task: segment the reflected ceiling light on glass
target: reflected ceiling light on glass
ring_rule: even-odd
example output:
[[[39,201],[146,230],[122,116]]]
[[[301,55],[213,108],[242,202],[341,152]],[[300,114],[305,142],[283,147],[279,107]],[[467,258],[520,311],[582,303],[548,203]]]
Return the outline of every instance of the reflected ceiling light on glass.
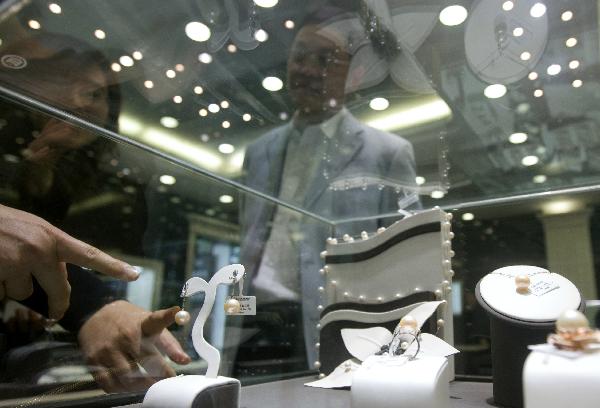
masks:
[[[178,72],[183,72],[185,70],[185,66],[184,65],[179,63],[175,65],[175,70]]]
[[[214,103],[213,103],[208,106],[208,110],[212,113],[216,113],[220,111],[220,106]]]
[[[165,74],[168,78],[172,79],[175,78],[176,74],[177,73],[173,70],[169,69],[170,70],[167,70]]]
[[[547,74],[553,76],[559,74],[561,71],[561,66],[557,64],[553,64],[547,67]]]
[[[389,106],[389,101],[385,98],[381,97],[377,97],[377,98],[372,99],[369,104],[370,108],[377,111],[382,111],[388,108]]]
[[[455,26],[459,25],[465,21],[468,15],[468,12],[466,8],[460,5],[453,5],[446,7],[441,11],[439,15],[439,19],[441,23],[447,26]]]
[[[200,62],[204,63],[205,64],[210,64],[213,60],[213,58],[211,54],[205,52],[200,54],[199,54],[198,58]]]
[[[252,119],[252,116],[248,113],[246,113],[242,115],[242,117],[243,121],[248,122]]]
[[[115,72],[120,72],[121,70],[122,69],[120,64],[116,63],[112,63],[111,65],[111,69]]]
[[[55,3],[52,3],[48,5],[50,11],[55,14],[61,14],[62,10],[61,6]]]
[[[520,59],[524,61],[528,61],[531,57],[531,54],[527,51],[521,52]]]
[[[143,127],[142,123],[134,118],[130,116],[125,114],[121,114],[118,119],[119,131],[125,134],[133,135],[137,135],[142,131]]]
[[[417,185],[421,185],[425,184],[426,180],[425,177],[420,176],[416,176],[415,179],[415,181]]]
[[[262,42],[264,42],[268,40],[268,34],[265,30],[261,29],[260,29],[255,32],[254,37],[257,41]]]
[[[525,166],[531,166],[535,165],[539,162],[539,158],[537,156],[533,155],[528,155],[530,156],[525,156],[521,161],[521,163]]]
[[[178,120],[172,117],[166,116],[162,117],[161,117],[160,121],[161,125],[167,128],[171,128],[170,129],[178,127],[179,123]]]
[[[537,184],[539,184],[543,183],[547,181],[547,176],[545,175],[541,175],[541,174],[539,175],[535,175],[533,178],[533,182]]]
[[[234,200],[232,196],[230,195],[221,195],[219,198],[219,200],[221,203],[228,204],[232,203]]]
[[[226,120],[222,122],[222,127],[226,129],[230,128],[231,124],[229,121]]]
[[[573,17],[573,12],[569,10],[567,10],[561,14],[561,20],[565,22],[570,21]]]
[[[136,60],[142,60],[143,58],[143,54],[139,51],[134,51],[132,54],[133,58]]]
[[[534,97],[537,97],[538,98],[543,96],[544,94],[543,90],[540,89],[536,89],[534,92]]]
[[[264,88],[269,91],[275,92],[281,90],[283,87],[283,81],[279,78],[274,76],[270,76],[263,79],[262,84],[263,88]]]
[[[273,7],[278,4],[278,1],[280,0],[253,0],[255,4],[261,7],[265,8],[269,8]]]
[[[200,86],[195,86],[193,90],[195,94],[201,95],[204,91],[202,87]]]
[[[221,153],[226,154],[230,154],[234,152],[235,150],[234,146],[230,144],[226,143],[225,143],[218,145],[218,149]]]
[[[463,221],[470,221],[474,220],[475,217],[474,214],[468,212],[461,215],[463,216],[461,217]]]
[[[523,114],[527,113],[530,109],[530,105],[527,103],[521,103],[519,104],[518,104],[516,109],[518,114]]]
[[[96,29],[94,32],[94,36],[98,39],[105,39],[106,37],[106,35],[104,31],[100,29]]]
[[[530,10],[530,14],[532,17],[537,18],[542,17],[546,12],[546,6],[542,3],[537,3],[532,6]]]
[[[292,29],[294,29],[295,25],[294,21],[290,20],[286,20],[284,23],[284,27],[291,30]]]
[[[203,117],[206,117],[208,115],[208,111],[205,109],[203,108],[199,110],[199,115]]]
[[[185,30],[186,35],[193,41],[202,42],[206,41],[210,38],[211,34],[209,27],[204,24],[200,22],[191,22],[186,25]]]
[[[173,97],[173,102],[177,104],[183,103],[182,102],[182,97],[178,95],[177,95]]]
[[[577,69],[580,65],[580,64],[578,60],[573,60],[569,62],[569,68],[572,69]]]
[[[578,88],[582,86],[583,84],[582,80],[578,79],[577,79],[572,82],[572,86],[575,88]]]
[[[513,1],[505,1],[502,5],[502,9],[505,11],[509,11],[513,9],[514,8],[514,4]]]
[[[568,38],[565,42],[565,45],[570,48],[571,47],[575,47],[573,46],[577,45],[578,41],[575,37],[570,37],[572,38]]]
[[[440,199],[444,197],[445,195],[443,191],[439,190],[435,190],[431,192],[430,196],[434,199]]]
[[[211,139],[210,138],[208,134],[202,134],[200,137],[201,141],[206,143],[207,142]]]
[[[524,29],[521,27],[517,27],[513,29],[513,36],[517,37],[521,37],[524,33]]]
[[[28,25],[31,29],[38,30],[41,28],[41,24],[36,20],[29,20],[28,23]]]
[[[507,89],[504,85],[500,84],[494,84],[487,86],[484,91],[484,95],[488,98],[493,99],[499,98],[505,95],[507,91]]]
[[[528,76],[529,79],[532,80],[536,80],[538,78],[538,74],[535,72],[530,72]]]
[[[121,65],[126,67],[130,67],[134,65],[134,61],[130,56],[126,55],[119,57],[119,61]]]
[[[153,88],[154,86],[154,85],[153,81],[149,80],[147,80],[144,82],[144,86],[149,89]]]
[[[233,53],[235,53],[237,51],[237,47],[233,44],[229,44],[227,47],[228,52]]]
[[[176,178],[170,175],[166,175],[166,174],[160,176],[159,180],[162,184],[169,185],[174,185],[176,182]]]
[[[509,137],[509,142],[513,144],[520,144],[525,142],[528,138],[527,134],[522,132],[518,132],[511,134]]]
[[[279,115],[280,120],[285,121],[287,120],[289,116],[288,115],[286,112],[280,112]]]
[[[228,101],[226,100],[222,100],[220,104],[221,108],[225,109],[229,108],[230,105]]]

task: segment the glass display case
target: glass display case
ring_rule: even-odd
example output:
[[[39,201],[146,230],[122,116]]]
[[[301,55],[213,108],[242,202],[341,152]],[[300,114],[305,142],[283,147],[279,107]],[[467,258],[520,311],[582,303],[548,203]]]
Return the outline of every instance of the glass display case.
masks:
[[[208,280],[221,266],[240,263],[246,267],[243,292],[257,297],[256,316],[229,316],[222,306],[233,288],[221,286],[204,336],[222,353],[220,372],[251,385],[316,374],[319,367],[319,320],[322,309],[322,252],[330,241],[360,241],[413,214],[438,207],[453,215],[453,280],[449,284],[456,355],[453,368],[457,379],[492,380],[489,319],[476,302],[475,286],[483,276],[502,266],[522,264],[544,267],[573,281],[588,303],[586,314],[593,327],[599,326],[600,251],[599,190],[600,123],[595,101],[600,93],[598,3],[594,1],[410,0],[125,0],[3,0],[0,9],[0,406],[73,403],[117,405],[141,400],[149,385],[173,374],[201,374],[207,367],[192,346],[189,326],[174,325],[175,306],[185,307],[195,319],[204,301],[200,295],[181,302],[182,285],[192,276]],[[404,290],[401,276],[391,284]]]

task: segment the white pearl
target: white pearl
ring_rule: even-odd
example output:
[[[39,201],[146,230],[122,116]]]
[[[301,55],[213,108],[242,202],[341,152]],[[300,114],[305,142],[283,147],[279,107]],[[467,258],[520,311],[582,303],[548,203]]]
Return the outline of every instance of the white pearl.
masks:
[[[385,231],[386,229],[385,227],[381,227],[377,229],[377,233],[381,233]]]
[[[445,248],[449,250],[451,247],[451,242],[448,240],[446,240],[446,242],[445,240],[443,244],[444,248]]]
[[[443,280],[442,282],[442,286],[445,287],[446,287],[450,286],[450,282],[447,280]]]
[[[361,233],[361,237],[363,240],[367,240],[368,238],[368,233],[366,231],[362,231]]]
[[[322,306],[324,305],[318,305],[317,308],[317,310],[322,311],[324,307]]]
[[[444,269],[449,270],[451,267],[451,261],[449,260],[444,260],[442,263],[442,267],[443,265]]]
[[[241,306],[238,300],[231,298],[225,302],[224,307],[225,312],[230,315],[239,313]]]
[[[439,327],[443,327],[445,323],[443,319],[439,319],[438,321],[437,319],[437,326]]]
[[[418,323],[416,319],[410,315],[405,315],[400,321],[400,327],[404,327],[411,328],[415,330],[417,329],[418,325]]]
[[[528,292],[531,281],[528,275],[518,275],[515,277],[516,291],[520,293],[526,293]]]
[[[443,295],[443,294],[442,290],[438,289],[436,290],[434,291],[436,292],[434,292],[437,299],[441,299]]]
[[[400,298],[403,296],[399,293],[396,293],[395,296],[396,298]]]
[[[320,361],[315,361],[314,363],[314,367],[315,369],[319,369],[321,366],[321,365]]]
[[[449,236],[450,239],[454,239],[455,235],[454,232],[449,232],[448,236]]]
[[[325,275],[325,270],[326,269],[322,268],[320,269],[319,270],[319,274],[321,275]]]
[[[323,251],[320,253],[320,257],[323,259],[325,259],[325,258],[327,255],[327,251]]]
[[[347,298],[348,297],[350,296],[349,292],[345,292],[344,291],[343,296]]]
[[[453,214],[451,213],[447,213],[446,215],[446,219],[447,221],[451,221],[453,218]]]
[[[326,375],[324,373],[320,373],[318,377],[320,379],[326,378],[325,377]]]
[[[319,349],[320,347],[320,343],[315,343],[315,348]]]
[[[401,349],[403,350],[407,350],[409,346],[408,342],[402,342],[400,346]]]
[[[582,328],[584,329],[589,328],[589,322],[585,315],[579,311],[573,310],[567,310],[562,313],[559,317],[556,322],[556,326],[558,330],[573,331]]]
[[[455,256],[455,251],[451,250],[449,252],[449,257],[452,258]]]
[[[346,242],[348,242],[350,239],[351,238],[349,234],[344,234],[343,236],[343,240]]]
[[[325,265],[323,269],[324,269],[325,273],[329,273],[330,271],[330,267],[329,265]]]
[[[377,298],[378,303],[379,302],[383,302],[384,298],[380,296],[378,297]]]
[[[450,270],[448,270],[446,274],[448,278],[451,278],[449,279],[453,278],[455,273],[454,272],[451,268]]]
[[[360,295],[359,297],[359,301],[364,301],[365,300],[365,296],[364,295]]]
[[[183,325],[187,324],[190,320],[190,313],[184,310],[181,310],[175,314],[175,323],[179,325]]]
[[[350,243],[354,242],[354,238],[352,237],[350,237],[347,242]]]
[[[317,324],[316,325],[316,329],[319,330],[321,328],[321,324],[319,323]]]
[[[336,238],[330,238],[332,239],[328,242],[332,245],[336,245],[338,242]]]
[[[331,280],[333,281],[330,281],[331,286],[335,286],[333,287],[337,286],[337,281],[335,280]]]
[[[324,292],[324,287],[320,286],[319,288],[318,286],[318,291],[322,293]]]

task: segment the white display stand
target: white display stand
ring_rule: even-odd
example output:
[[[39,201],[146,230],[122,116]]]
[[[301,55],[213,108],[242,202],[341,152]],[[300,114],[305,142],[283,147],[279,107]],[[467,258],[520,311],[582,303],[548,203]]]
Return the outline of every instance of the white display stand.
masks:
[[[367,359],[354,375],[351,391],[352,408],[446,408],[450,407],[449,388],[450,373],[448,367],[448,359],[444,357],[425,356],[410,360],[406,357],[371,356]]]
[[[187,297],[200,292],[205,292],[204,303],[194,323],[192,331],[192,340],[195,349],[200,356],[207,361],[208,367],[206,375],[179,376],[162,380],[154,384],[147,392],[142,405],[145,408],[196,408],[203,399],[213,401],[213,406],[202,403],[202,408],[239,408],[240,383],[237,379],[217,376],[220,363],[220,352],[204,339],[203,330],[215,302],[217,287],[222,284],[232,285],[239,282],[244,277],[244,266],[239,264],[233,264],[222,268],[207,282],[201,278],[193,277],[186,282],[182,292],[182,297]],[[202,398],[204,394],[207,398]]]
[[[566,407],[579,408],[600,408],[600,353],[596,352],[591,354],[579,353],[579,357],[571,358],[539,351],[532,351],[526,360],[523,373],[524,393],[525,408],[562,408]]]

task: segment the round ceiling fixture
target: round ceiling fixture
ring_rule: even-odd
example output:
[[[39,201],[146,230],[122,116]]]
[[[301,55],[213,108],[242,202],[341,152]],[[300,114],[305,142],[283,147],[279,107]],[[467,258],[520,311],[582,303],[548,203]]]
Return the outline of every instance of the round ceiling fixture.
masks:
[[[185,30],[186,35],[193,41],[202,42],[206,41],[210,38],[211,34],[209,27],[204,24],[200,22],[191,22],[186,25]]]

